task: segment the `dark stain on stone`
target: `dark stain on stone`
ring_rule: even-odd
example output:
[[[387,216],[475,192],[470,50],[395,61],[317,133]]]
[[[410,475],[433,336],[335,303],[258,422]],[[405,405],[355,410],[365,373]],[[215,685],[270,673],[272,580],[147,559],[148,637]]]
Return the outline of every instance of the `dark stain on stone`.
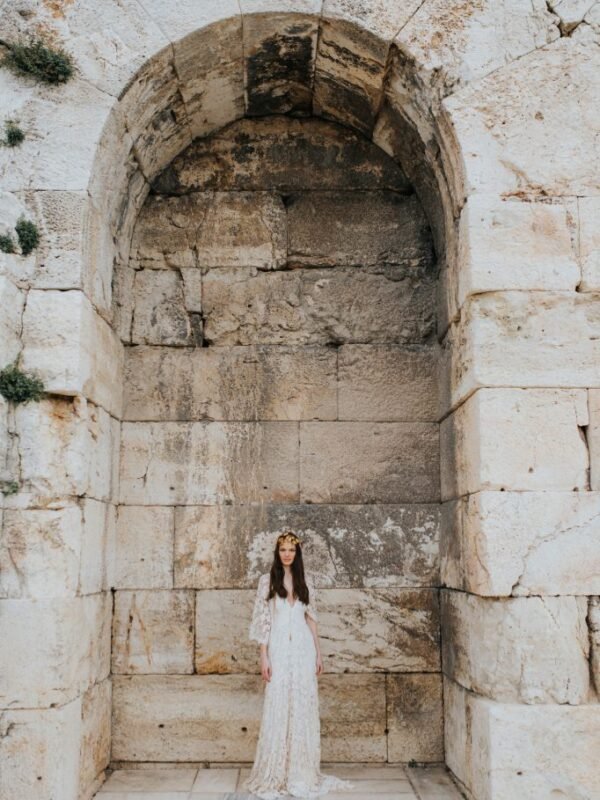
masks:
[[[343,122],[370,136],[374,128],[376,115],[375,100],[367,94],[363,88],[337,78],[333,78],[325,73],[318,73],[318,79],[315,91],[315,104],[323,117]]]
[[[312,70],[313,38],[309,35],[287,35],[277,34],[264,40],[261,49],[249,57],[247,63],[248,99],[248,116],[259,116],[282,113],[296,115],[311,114],[312,96],[311,88]]]

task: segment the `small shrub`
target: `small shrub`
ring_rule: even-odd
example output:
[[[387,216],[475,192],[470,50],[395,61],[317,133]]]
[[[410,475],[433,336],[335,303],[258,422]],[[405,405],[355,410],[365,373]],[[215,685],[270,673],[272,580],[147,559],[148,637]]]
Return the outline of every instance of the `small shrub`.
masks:
[[[16,494],[19,490],[19,483],[13,480],[11,481],[0,481],[0,492],[4,495],[9,495]]]
[[[39,234],[36,224],[22,217],[20,217],[15,226],[15,229],[21,249],[23,255],[27,255],[33,251],[39,244]]]
[[[51,84],[57,84],[64,83],[70,79],[75,71],[71,55],[62,48],[57,48],[46,42],[43,37],[32,37],[29,41],[23,41],[10,44],[6,43],[9,49],[3,63],[14,71],[34,76],[39,80]]]
[[[23,142],[25,135],[23,131],[14,120],[9,119],[5,121],[5,130],[4,139],[2,140],[2,144],[11,148],[19,145]]]
[[[15,245],[14,241],[10,235],[6,235],[2,234],[4,235],[0,235],[0,251],[7,253],[15,253]]]
[[[0,370],[0,393],[7,400],[16,403],[26,403],[32,400],[37,401],[41,399],[45,393],[43,383],[37,376],[20,370],[16,364],[11,364]]]

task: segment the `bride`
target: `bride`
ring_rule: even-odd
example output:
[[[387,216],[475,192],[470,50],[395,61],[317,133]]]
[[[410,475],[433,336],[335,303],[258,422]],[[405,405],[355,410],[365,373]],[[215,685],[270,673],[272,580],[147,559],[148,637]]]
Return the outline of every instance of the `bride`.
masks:
[[[324,672],[317,632],[317,616],[314,584],[310,574],[305,576],[300,541],[292,531],[286,531],[277,538],[271,571],[260,576],[248,638],[260,644],[261,671],[265,686],[262,718],[254,763],[244,788],[264,800],[272,800],[290,795],[301,798],[315,798],[334,790],[354,788],[352,783],[333,776],[324,775],[320,770],[320,725],[317,676]]]

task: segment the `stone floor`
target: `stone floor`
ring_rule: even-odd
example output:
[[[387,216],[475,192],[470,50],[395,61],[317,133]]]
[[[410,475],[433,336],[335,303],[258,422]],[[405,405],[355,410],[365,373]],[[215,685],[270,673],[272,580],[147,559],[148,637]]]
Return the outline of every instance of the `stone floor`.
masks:
[[[253,800],[254,796],[243,791],[242,784],[249,773],[249,768],[181,768],[133,769],[119,769],[114,771],[95,796],[96,800]],[[350,792],[326,794],[324,800],[460,800],[461,796],[443,766],[417,767],[389,766],[323,765],[323,771],[348,779],[355,783],[355,788]]]

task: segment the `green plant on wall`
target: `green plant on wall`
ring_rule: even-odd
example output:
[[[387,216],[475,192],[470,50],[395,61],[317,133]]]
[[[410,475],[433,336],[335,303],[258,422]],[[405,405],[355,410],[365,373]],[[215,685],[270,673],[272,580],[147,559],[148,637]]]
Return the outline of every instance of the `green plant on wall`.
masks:
[[[2,234],[0,237],[0,251],[7,253],[15,253],[15,243],[13,239],[10,235],[6,234]]]
[[[9,50],[2,63],[17,73],[30,75],[45,83],[54,84],[66,83],[74,74],[74,67],[71,55],[62,48],[54,46],[39,36],[34,36],[27,40],[11,43],[0,40],[0,42]]]
[[[39,401],[45,394],[44,386],[42,380],[33,373],[20,370],[16,363],[12,363],[0,370],[0,393],[7,401],[17,403],[26,403],[30,401]]]
[[[15,147],[19,145],[23,142],[25,135],[23,131],[15,121],[11,119],[6,119],[4,126],[4,136],[0,141],[1,144],[8,147]]]
[[[4,481],[0,481],[0,492],[4,495],[9,495],[16,494],[19,489],[19,483],[14,480],[6,480]]]
[[[22,215],[15,225],[15,229],[21,249],[23,255],[27,255],[33,251],[39,244],[39,233],[36,225],[32,221],[26,220]]]

